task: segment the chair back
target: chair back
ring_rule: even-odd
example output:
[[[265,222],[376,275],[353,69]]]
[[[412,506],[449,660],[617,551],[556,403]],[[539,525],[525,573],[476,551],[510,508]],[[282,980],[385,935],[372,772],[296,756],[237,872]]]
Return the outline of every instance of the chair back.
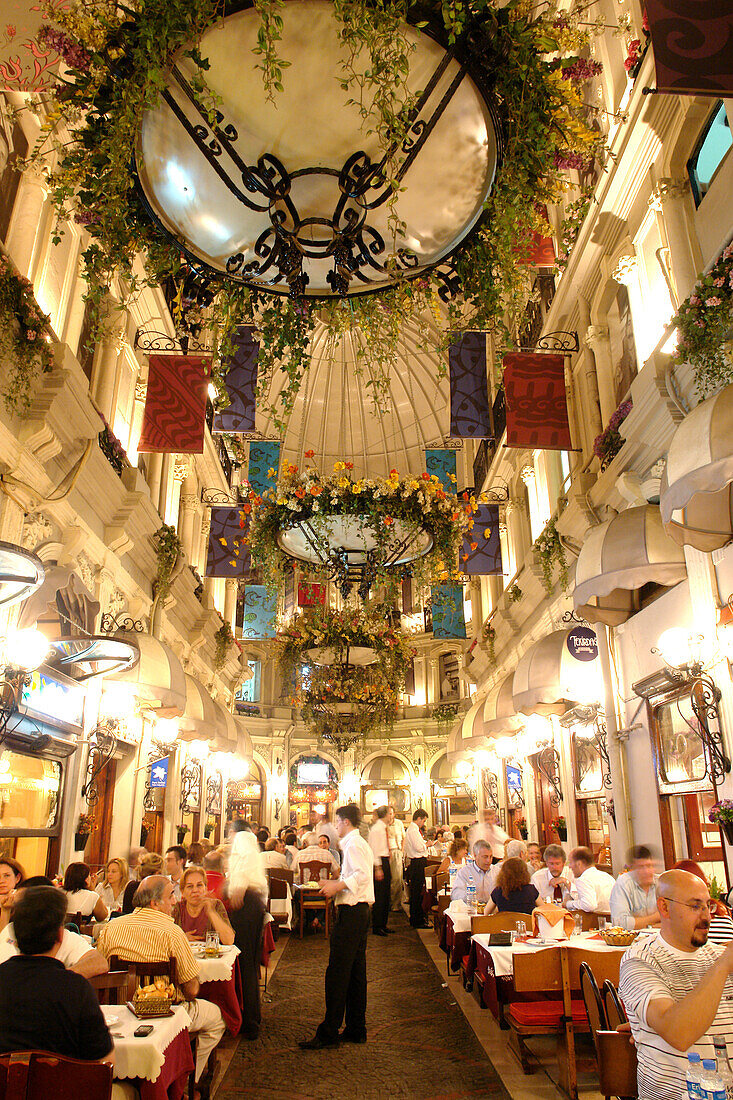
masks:
[[[298,866],[301,884],[312,881],[320,881],[320,876],[321,870],[325,870],[327,879],[331,877],[332,863],[314,860],[301,863]]]
[[[581,967],[585,962],[592,973],[598,986],[602,985],[605,980],[609,979],[617,986],[619,978],[620,962],[623,954],[621,950],[596,951],[579,948],[574,948],[567,951],[570,988],[574,991],[582,990],[580,975]]]
[[[531,916],[525,913],[506,911],[492,914],[471,916],[471,934],[486,933],[502,931],[516,931],[517,921],[524,921],[526,927],[530,929],[531,921]]]
[[[294,883],[294,871],[291,869],[273,867],[267,869],[268,880],[278,879],[287,882],[292,886]]]
[[[95,989],[100,1004],[124,1004],[132,997],[135,978],[129,970],[121,969],[94,976],[88,979],[91,986]]]
[[[436,874],[434,886],[436,894],[440,892],[449,882],[450,876],[449,872],[441,872]]]
[[[166,960],[154,962],[143,962],[126,960],[116,955],[112,955],[109,960],[110,966],[110,971],[126,970],[138,980],[132,983],[134,988],[141,983],[139,979],[163,976],[167,977],[170,983],[177,987],[177,963],[175,957],[170,957]]]
[[[426,859],[425,870],[425,874],[430,875],[435,873],[437,868],[443,863],[442,859],[434,857],[429,857]]]
[[[596,912],[591,912],[579,911],[575,910],[573,914],[574,917],[580,914],[582,922],[582,931],[589,931],[598,929],[599,925],[599,918],[607,915]]]
[[[18,1052],[0,1057],[0,1089],[4,1084],[4,1089],[0,1094],[4,1100],[47,1100],[52,1097],[56,1100],[78,1100],[79,1095],[92,1097],[96,1100],[110,1100],[112,1089],[112,1065],[77,1060],[42,1051]]]
[[[608,1024],[600,991],[594,975],[587,963],[583,962],[579,969],[581,990],[591,1033],[595,1042],[596,1032],[600,1030],[608,1030]]]
[[[602,991],[604,1006],[608,1026],[608,1030],[615,1030],[620,1024],[628,1022],[627,1015],[624,1007],[619,997],[615,984],[608,979],[603,982]]]
[[[548,948],[537,952],[515,953],[513,958],[514,970],[514,987],[517,992],[562,992],[563,987],[561,959],[561,951],[555,948]]]
[[[269,896],[270,900],[275,899],[284,900],[288,898],[289,892],[289,885],[287,881],[278,877],[272,877],[268,876]]]
[[[637,1073],[637,1058],[636,1047],[631,1043],[629,1034],[615,1031],[598,1031],[595,1037],[600,1081],[599,1090],[604,1097],[615,1097],[634,1098],[638,1096]]]

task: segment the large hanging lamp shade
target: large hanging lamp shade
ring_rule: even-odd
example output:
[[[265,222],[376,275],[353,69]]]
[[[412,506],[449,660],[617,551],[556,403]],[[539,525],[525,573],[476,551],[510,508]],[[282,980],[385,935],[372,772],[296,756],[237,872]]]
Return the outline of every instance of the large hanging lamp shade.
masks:
[[[516,712],[513,696],[513,689],[514,673],[511,672],[489,691],[484,702],[483,713],[483,735],[490,739],[511,735],[524,726],[521,718]]]
[[[576,565],[573,599],[575,610],[589,621],[615,626],[627,620],[635,609],[634,593],[648,582],[671,587],[686,578],[684,551],[665,531],[659,507],[648,504],[628,509],[586,533]]]
[[[34,554],[17,545],[0,541],[0,606],[9,606],[29,597],[42,586],[45,575],[45,568],[41,560]]]
[[[601,686],[597,639],[594,631],[588,627],[578,626],[570,630],[560,630],[550,633],[532,645],[519,661],[513,677],[513,702],[515,710],[527,715],[534,714],[544,715],[563,714],[569,705],[600,700]]]
[[[184,713],[186,706],[186,677],[181,663],[169,646],[149,634],[132,632],[116,635],[137,646],[140,655],[138,663],[130,669],[117,673],[110,677],[110,681],[129,683],[134,695],[152,709],[161,717],[179,717]]]
[[[216,740],[224,730],[224,723],[215,703],[208,691],[201,682],[188,674],[185,674],[186,692],[186,703],[184,712],[178,722],[181,740],[185,741],[200,740],[211,742]]]
[[[660,491],[660,511],[666,531],[679,545],[689,545],[707,553],[725,546],[733,537],[733,383],[692,410],[678,425],[670,445]]]

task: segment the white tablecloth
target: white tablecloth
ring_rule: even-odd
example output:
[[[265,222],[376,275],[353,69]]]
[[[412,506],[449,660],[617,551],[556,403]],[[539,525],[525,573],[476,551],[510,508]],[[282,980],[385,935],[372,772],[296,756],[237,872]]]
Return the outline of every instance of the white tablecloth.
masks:
[[[190,1020],[184,1006],[175,1006],[172,1016],[147,1020],[136,1017],[126,1006],[114,1005],[102,1005],[101,1009],[114,1040],[115,1059],[114,1078],[144,1078],[152,1082],[157,1079],[165,1060],[165,1051],[173,1039],[182,1031],[188,1029]],[[133,1038],[133,1032],[140,1026],[148,1023],[153,1026],[153,1031],[145,1038]]]
[[[286,929],[292,929],[292,924],[293,910],[292,905],[293,887],[287,882],[287,898],[271,898],[269,904],[270,914],[285,914],[287,919],[283,926]]]
[[[532,953],[549,948],[564,946],[581,948],[585,950],[597,950],[601,952],[625,952],[626,947],[613,947],[606,945],[603,941],[589,938],[593,932],[573,936],[570,940],[560,941],[550,941],[542,943],[529,942],[516,944],[506,947],[489,946],[489,933],[478,933],[472,937],[473,942],[485,949],[491,955],[495,977],[507,977],[513,975],[513,957],[515,952]]]
[[[454,932],[471,932],[471,917],[466,906],[465,902],[458,900],[452,902],[446,911],[447,915],[450,916],[453,926]]]
[[[235,945],[222,945],[220,949],[222,953],[221,958],[205,957],[199,947],[194,947],[194,954],[200,968],[199,981],[202,983],[212,981],[227,981],[231,978],[236,957],[241,953]]]

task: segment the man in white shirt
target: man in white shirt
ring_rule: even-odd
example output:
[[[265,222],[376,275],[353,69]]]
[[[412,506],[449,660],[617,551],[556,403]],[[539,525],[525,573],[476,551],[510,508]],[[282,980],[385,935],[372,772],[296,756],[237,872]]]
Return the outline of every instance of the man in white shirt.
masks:
[[[656,891],[657,879],[651,850],[644,845],[632,847],[627,857],[632,870],[619,876],[610,897],[611,917],[613,924],[629,930],[660,924],[660,916],[656,902]]]
[[[238,958],[243,998],[243,1020],[240,1034],[251,1040],[258,1038],[261,1016],[259,982],[262,928],[268,891],[266,876],[258,843],[249,826],[240,819],[236,819],[229,825],[231,844],[228,879],[230,908],[229,919],[235,933],[235,945],[241,950]]]
[[[387,926],[390,905],[391,887],[391,874],[389,850],[389,840],[386,821],[389,807],[382,805],[375,812],[375,820],[369,832],[369,844],[373,854],[374,866],[374,884],[375,900],[372,912],[372,928],[373,934],[384,937],[392,931]]]
[[[482,905],[489,901],[494,888],[497,871],[492,865],[492,850],[487,842],[480,839],[473,846],[473,861],[460,867],[456,873],[451,893],[451,901],[458,900],[467,901],[467,889],[471,882],[476,888],[476,901]]]
[[[108,972],[109,962],[102,953],[89,945],[89,941],[65,928],[60,948],[55,957],[63,964],[66,969],[74,971],[87,979]],[[19,954],[12,921],[0,932],[0,964],[11,957]],[[39,886],[53,887],[51,880],[43,876],[34,876],[24,881],[23,885],[15,890],[14,901],[20,898],[24,889]]]
[[[185,847],[181,845],[175,845],[166,850],[165,857],[165,869],[167,877],[170,879],[174,886],[174,898],[179,903],[182,899],[180,888],[180,881],[186,866],[187,855]]]
[[[288,869],[288,863],[286,858],[284,841],[274,838],[270,838],[265,845],[265,850],[261,857],[263,865],[266,869],[271,868]]]
[[[553,844],[547,846],[544,853],[546,866],[535,872],[531,878],[531,882],[537,889],[540,902],[555,901],[562,902],[567,898],[577,898],[572,871],[566,865],[566,856],[564,850],[560,845]]]
[[[389,841],[391,881],[391,911],[401,911],[403,883],[403,848],[405,833],[405,829],[401,820],[396,817],[394,806],[389,805],[387,819],[387,828]]]
[[[425,884],[425,868],[428,850],[420,829],[428,818],[425,810],[419,808],[413,815],[413,819],[405,834],[404,849],[405,857],[409,861],[407,870],[410,893],[410,923],[413,928],[425,928],[430,927],[425,920],[422,905],[422,895]]]
[[[660,929],[651,935],[637,938],[621,959],[619,991],[628,1015],[638,1059],[638,1095],[641,1100],[676,1100],[686,1094],[687,1053],[694,1050],[703,1058],[714,1058],[713,1037],[721,1035],[730,1040],[733,1028],[733,943],[725,947],[708,942],[711,913],[708,888],[703,881],[686,871],[670,870],[659,876],[656,892]]]
[[[569,867],[574,877],[575,895],[568,891],[563,893],[563,902],[568,910],[609,913],[611,892],[615,885],[615,879],[610,875],[599,870],[595,865],[592,850],[586,847],[579,847],[571,851],[568,860]]]
[[[366,952],[371,906],[374,902],[373,871],[373,855],[369,845],[359,834],[360,813],[356,805],[350,804],[336,809],[335,821],[343,855],[340,879],[323,881],[321,893],[334,900],[335,911],[325,983],[326,1013],[313,1038],[299,1042],[300,1049],[309,1050],[337,1046],[340,1041],[366,1043],[366,1020],[367,986]],[[345,1018],[344,1031],[339,1031]]]
[[[337,859],[339,858],[340,846],[338,832],[334,825],[328,819],[328,810],[320,818],[315,830],[318,836],[326,834],[329,838],[329,845],[330,849]]]
[[[484,823],[477,823],[470,828],[467,835],[469,847],[471,851],[477,840],[481,839],[487,842],[492,850],[492,858],[497,862],[504,859],[504,845],[510,838],[498,823],[497,813],[494,809],[488,808],[484,811]]]

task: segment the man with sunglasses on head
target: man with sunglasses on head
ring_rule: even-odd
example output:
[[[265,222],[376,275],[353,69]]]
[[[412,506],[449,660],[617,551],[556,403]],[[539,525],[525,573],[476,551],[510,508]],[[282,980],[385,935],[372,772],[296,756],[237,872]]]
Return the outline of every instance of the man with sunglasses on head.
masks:
[[[687,1052],[697,1051],[701,1058],[714,1058],[713,1038],[721,1034],[729,1042],[733,1037],[733,944],[724,947],[707,941],[714,905],[705,882],[687,871],[671,870],[661,875],[657,883],[657,904],[660,928],[648,936],[639,936],[621,959],[619,992],[627,1013],[638,1056],[638,1100],[677,1100],[686,1093]]]

